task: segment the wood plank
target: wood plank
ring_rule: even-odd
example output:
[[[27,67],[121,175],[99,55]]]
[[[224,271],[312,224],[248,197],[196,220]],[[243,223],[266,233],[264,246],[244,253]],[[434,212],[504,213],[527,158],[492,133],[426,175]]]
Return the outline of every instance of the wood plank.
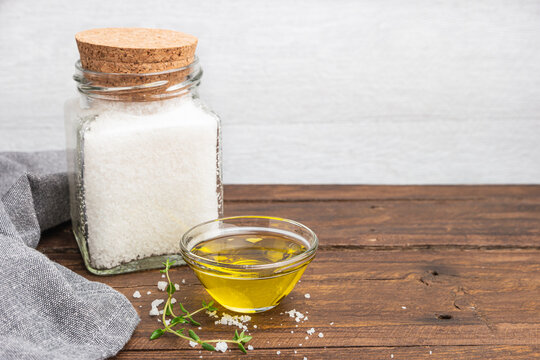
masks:
[[[540,246],[540,198],[532,197],[518,200],[512,198],[454,201],[449,200],[401,201],[371,201],[277,202],[225,202],[226,216],[245,215],[265,215],[283,217],[300,221],[314,230],[319,235],[321,246],[352,246],[373,248],[396,247],[431,247],[435,246],[492,247],[534,248]],[[71,236],[69,229],[65,226],[53,230],[45,236],[57,239],[49,241],[50,251],[56,251],[66,248],[76,249],[76,245]]]
[[[252,323],[259,325],[257,330],[251,328],[254,347],[297,348],[301,342],[306,347],[445,345],[536,345],[540,337],[540,250],[464,250],[376,251],[346,249],[322,250],[291,294],[278,308],[266,313],[254,315]],[[127,296],[141,315],[142,321],[126,349],[172,349],[188,347],[171,337],[152,342],[148,341],[149,334],[159,325],[156,318],[148,315],[151,301],[164,295],[158,292],[155,284],[161,279],[157,270],[104,278],[90,275],[84,269],[78,254],[50,254],[52,259],[61,263],[92,280],[105,281]],[[196,308],[202,299],[209,298],[190,270],[184,266],[172,270],[173,280],[179,283],[185,278],[187,285],[182,286],[177,299],[192,309]],[[232,328],[213,326],[211,319],[200,317],[204,333],[213,338],[231,335]],[[293,309],[308,313],[308,322],[297,324],[286,315],[279,313]],[[312,327],[326,335],[323,339],[313,336],[306,342],[306,330]],[[144,295],[139,300],[131,296],[136,289]],[[303,297],[305,293],[311,293],[309,301]],[[270,339],[270,344],[264,344],[264,339]]]
[[[410,185],[291,185],[225,185],[224,189],[225,199],[229,201],[285,201],[289,202],[296,201],[334,201],[338,200],[345,201],[366,201],[381,200],[385,201],[408,200],[477,200],[489,198],[513,198],[517,200],[527,198],[540,198],[540,185],[424,185],[420,186]]]
[[[289,218],[303,223],[314,230],[318,235],[322,246],[329,245],[350,245],[367,247],[394,246],[404,247],[417,246],[455,245],[466,246],[491,246],[534,247],[540,245],[540,200],[530,199],[518,201],[499,199],[488,200],[450,202],[446,200],[433,200],[417,202],[401,202],[397,201],[385,202],[374,201],[370,202],[291,202],[277,203],[243,202],[226,204],[227,215],[265,215]]]
[[[411,347],[373,347],[351,348],[315,348],[293,349],[281,349],[279,357],[275,349],[257,349],[253,352],[249,352],[246,358],[267,359],[302,359],[306,356],[308,360],[319,359],[348,359],[352,360],[359,359],[398,359],[456,359],[461,358],[469,360],[504,359],[525,360],[540,359],[540,346],[413,346]],[[130,359],[134,360],[151,358],[156,360],[183,359],[197,359],[201,356],[205,359],[216,357],[206,352],[190,349],[192,350],[172,350],[142,351],[124,350],[114,359]],[[227,355],[219,354],[219,358],[235,358],[240,359],[244,358],[232,352]]]

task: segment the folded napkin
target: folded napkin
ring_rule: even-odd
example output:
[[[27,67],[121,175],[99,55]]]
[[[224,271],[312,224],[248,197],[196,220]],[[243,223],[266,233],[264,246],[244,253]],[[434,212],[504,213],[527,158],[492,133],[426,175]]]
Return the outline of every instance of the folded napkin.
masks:
[[[0,153],[0,359],[102,359],[115,355],[130,338],[140,319],[130,302],[126,297],[105,284],[89,281],[66,268],[50,260],[35,249],[39,241],[41,232],[49,228],[69,220],[68,184],[65,169],[65,152],[41,152],[37,153]]]

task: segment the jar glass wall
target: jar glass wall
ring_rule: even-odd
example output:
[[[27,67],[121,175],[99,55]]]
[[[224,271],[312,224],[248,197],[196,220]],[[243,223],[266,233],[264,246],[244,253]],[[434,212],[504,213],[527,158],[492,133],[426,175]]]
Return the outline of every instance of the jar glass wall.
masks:
[[[194,225],[220,216],[223,208],[221,174],[220,120],[200,99],[197,90],[203,72],[196,57],[191,64],[181,68],[155,73],[133,74],[102,73],[85,70],[78,61],[75,76],[79,97],[67,101],[65,107],[67,150],[73,230],[86,266],[92,273],[106,275],[161,267],[165,256],[180,262],[178,242],[184,232]]]

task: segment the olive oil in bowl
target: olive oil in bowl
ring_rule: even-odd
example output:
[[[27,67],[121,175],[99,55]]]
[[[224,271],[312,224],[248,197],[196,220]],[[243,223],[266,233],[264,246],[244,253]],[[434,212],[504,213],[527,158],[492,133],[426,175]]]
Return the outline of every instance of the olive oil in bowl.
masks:
[[[269,310],[277,305],[283,298],[289,294],[302,275],[306,267],[313,258],[317,247],[317,239],[314,233],[305,226],[288,220],[264,217],[236,217],[217,220],[199,225],[185,234],[181,244],[183,250],[182,255],[211,296],[224,307],[237,312],[250,313]]]

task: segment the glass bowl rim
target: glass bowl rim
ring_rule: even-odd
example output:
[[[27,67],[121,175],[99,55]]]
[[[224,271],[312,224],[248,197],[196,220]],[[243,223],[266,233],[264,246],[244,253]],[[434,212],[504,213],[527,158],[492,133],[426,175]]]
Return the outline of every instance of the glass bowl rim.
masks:
[[[220,218],[204,222],[194,226],[184,233],[180,242],[180,252],[184,259],[188,265],[196,266],[200,263],[211,265],[217,268],[252,271],[255,270],[264,270],[283,267],[302,263],[313,257],[318,248],[319,240],[315,232],[305,225],[299,222],[289,219],[269,216],[249,215],[236,216]],[[238,219],[265,219],[288,223],[307,231],[314,241],[308,241],[310,245],[308,249],[301,253],[289,259],[268,264],[248,265],[225,264],[193,254],[186,246],[187,238],[192,231],[196,229],[215,222],[222,222],[228,220],[235,220]],[[266,227],[271,231],[272,227]]]

